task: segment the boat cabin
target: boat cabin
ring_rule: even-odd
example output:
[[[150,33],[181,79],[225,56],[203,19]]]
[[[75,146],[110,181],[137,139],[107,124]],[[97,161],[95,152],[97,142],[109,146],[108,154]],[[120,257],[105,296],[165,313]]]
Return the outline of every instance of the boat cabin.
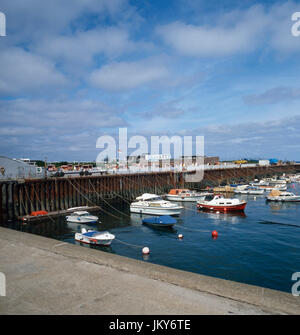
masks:
[[[186,189],[171,189],[169,193],[169,195],[178,195],[187,194],[187,196],[189,192],[190,194],[190,190]]]

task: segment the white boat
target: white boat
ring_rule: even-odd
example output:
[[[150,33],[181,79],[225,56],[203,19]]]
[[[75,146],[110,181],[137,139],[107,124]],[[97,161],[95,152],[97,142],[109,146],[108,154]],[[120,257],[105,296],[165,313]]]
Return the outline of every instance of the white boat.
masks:
[[[260,189],[256,187],[249,187],[247,191],[249,192],[246,194],[255,195],[260,195],[264,193],[264,190],[262,189]]]
[[[82,228],[81,233],[75,233],[75,240],[81,243],[83,243],[95,245],[103,245],[107,246],[111,244],[111,243],[115,238],[115,236],[107,231],[99,232],[100,231],[91,230],[87,230],[84,228]]]
[[[275,185],[279,185],[283,186],[281,185],[286,185],[287,181],[284,179],[271,178],[273,179],[269,180],[269,184],[270,186]]]
[[[210,194],[210,193],[207,192],[203,193],[199,193],[195,191],[187,189],[171,189],[169,193],[165,195],[166,198],[171,201],[193,202],[195,202],[199,200],[203,200],[205,197],[206,196]]]
[[[247,190],[249,187],[249,185],[239,185],[235,188],[234,193],[239,194],[246,194],[248,193]]]
[[[133,213],[145,214],[156,215],[180,215],[181,211],[183,207],[169,201],[163,200],[160,196],[153,194],[146,193],[141,196],[136,198],[137,201],[131,203],[130,207],[130,211]]]
[[[249,183],[253,186],[260,186],[258,187],[263,186],[268,186],[269,184],[269,182],[264,180],[259,180],[261,181],[254,180],[256,181]]]
[[[264,193],[264,190],[257,187],[246,185],[241,185],[243,186],[238,186],[234,191],[235,193],[240,194],[260,195]]]
[[[71,214],[72,215],[66,216],[66,218],[68,222],[79,223],[95,223],[98,221],[98,217],[96,216],[91,215],[89,212],[85,211],[76,211]]]
[[[295,195],[295,194],[291,192],[287,192],[273,191],[266,197],[268,201],[300,201],[300,195]]]
[[[273,186],[261,186],[257,188],[267,191],[277,190],[281,191],[285,191],[287,190],[287,186],[283,184],[282,185],[278,184],[277,184]]]
[[[210,195],[212,196],[208,196],[203,200],[197,201],[197,207],[198,209],[209,210],[225,212],[238,211],[243,211],[245,208],[247,203],[246,201],[234,198],[226,198],[222,195],[214,195],[216,196]]]

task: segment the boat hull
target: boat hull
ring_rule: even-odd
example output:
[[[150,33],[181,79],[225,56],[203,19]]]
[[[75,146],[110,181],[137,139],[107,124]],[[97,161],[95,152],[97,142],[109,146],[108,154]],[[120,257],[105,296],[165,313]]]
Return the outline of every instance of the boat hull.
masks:
[[[267,197],[267,201],[285,202],[300,202],[300,197],[291,198],[289,199],[285,199],[273,197]]]
[[[200,200],[204,200],[205,196],[183,196],[183,197],[175,195],[166,195],[166,199],[171,201],[190,202],[196,202]]]
[[[180,215],[182,208],[163,208],[147,207],[143,207],[131,206],[130,209],[131,212],[134,213],[152,215],[165,215],[176,216]]]
[[[94,245],[105,246],[109,246],[113,240],[115,238],[109,239],[102,240],[91,237],[91,238],[83,236],[82,234],[78,233],[76,233],[75,236],[75,240],[78,242],[86,244]]]
[[[80,219],[80,220],[77,218],[73,218],[67,217],[67,222],[76,223],[82,224],[86,224],[97,223],[97,220],[95,219]]]
[[[228,206],[220,205],[215,205],[200,203],[197,204],[197,208],[203,210],[209,210],[225,212],[244,211],[245,208],[247,203],[245,201],[244,203],[236,205],[226,205]]]

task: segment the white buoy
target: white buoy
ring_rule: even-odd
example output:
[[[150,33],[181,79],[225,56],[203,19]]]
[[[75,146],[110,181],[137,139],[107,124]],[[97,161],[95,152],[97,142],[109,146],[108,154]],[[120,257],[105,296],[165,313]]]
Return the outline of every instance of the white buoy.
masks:
[[[145,256],[146,255],[150,253],[150,251],[148,247],[144,247],[142,250],[142,252]]]
[[[180,233],[178,236],[179,239],[182,239],[183,237],[182,233],[181,235]]]
[[[256,200],[256,197],[254,197],[254,200]]]
[[[221,212],[217,211],[215,212],[218,214]]]

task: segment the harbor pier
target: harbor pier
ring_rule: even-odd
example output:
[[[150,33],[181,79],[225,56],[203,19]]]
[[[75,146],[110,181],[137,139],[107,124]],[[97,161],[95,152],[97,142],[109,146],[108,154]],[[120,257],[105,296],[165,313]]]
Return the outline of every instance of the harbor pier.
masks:
[[[0,221],[7,220],[13,220],[28,215],[34,211],[39,211],[56,212],[63,211],[71,207],[84,206],[103,206],[107,203],[112,204],[118,202],[126,201],[130,202],[138,196],[145,192],[161,194],[168,192],[171,188],[184,187],[195,189],[202,189],[208,186],[216,186],[225,183],[236,182],[242,179],[248,181],[262,177],[285,173],[295,173],[300,171],[300,165],[296,164],[287,164],[283,165],[228,168],[217,168],[205,170],[203,180],[196,183],[186,183],[185,178],[186,174],[193,173],[193,171],[179,172],[155,172],[128,174],[119,174],[95,176],[87,176],[52,178],[21,179],[0,181]]]
[[[188,272],[129,258],[59,241],[53,239],[0,227],[0,252],[1,264],[0,271],[6,275],[6,296],[0,296],[0,314],[85,314],[134,315],[169,314],[173,315],[228,314],[299,314],[300,308],[300,299],[292,294]]]

